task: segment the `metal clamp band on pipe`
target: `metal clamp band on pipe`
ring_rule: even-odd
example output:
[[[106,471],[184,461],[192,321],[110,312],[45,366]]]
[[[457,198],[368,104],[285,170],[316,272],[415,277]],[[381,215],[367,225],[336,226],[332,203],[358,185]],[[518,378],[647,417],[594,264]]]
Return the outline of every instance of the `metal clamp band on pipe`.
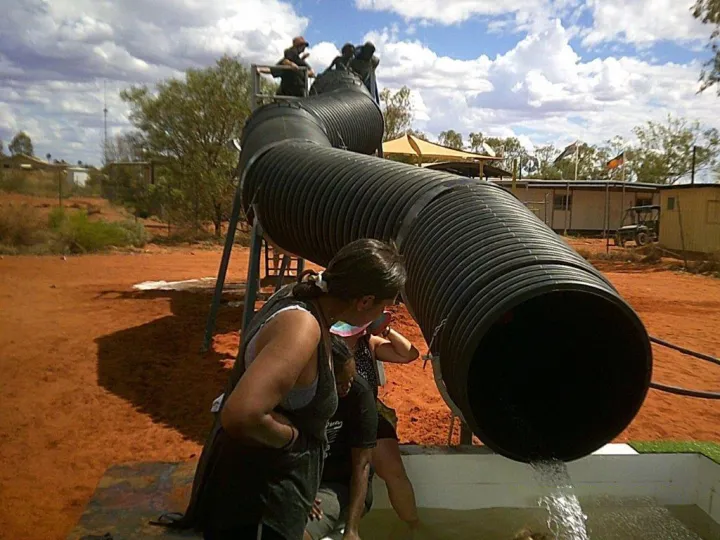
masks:
[[[614,439],[630,424],[646,397],[652,371],[652,349],[642,321],[606,279],[509,192],[493,184],[382,159],[369,155],[382,146],[384,118],[360,80],[351,72],[329,72],[318,77],[308,97],[290,106],[266,106],[257,110],[247,121],[240,158],[242,206],[256,205],[263,229],[281,249],[325,266],[339,249],[355,239],[374,238],[399,244],[409,276],[402,296],[426,340],[432,343],[433,377],[444,400],[483,443],[502,455],[521,461],[552,458],[568,461],[583,457]]]

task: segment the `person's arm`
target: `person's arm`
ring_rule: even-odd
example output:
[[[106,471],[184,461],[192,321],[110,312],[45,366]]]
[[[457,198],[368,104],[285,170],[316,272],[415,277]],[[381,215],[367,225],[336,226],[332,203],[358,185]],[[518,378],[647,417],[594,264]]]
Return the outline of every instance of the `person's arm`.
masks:
[[[352,391],[357,393],[357,413],[350,416],[353,420],[349,427],[351,435],[350,445],[351,449],[352,469],[350,484],[350,498],[344,536],[344,540],[354,540],[359,538],[359,525],[365,509],[365,503],[369,486],[369,475],[372,450],[377,445],[377,432],[378,416],[374,394],[365,380],[355,380]]]
[[[283,416],[272,411],[295,385],[304,370],[315,356],[321,337],[321,331],[317,320],[309,313],[299,310],[291,310],[275,316],[263,329],[258,337],[258,354],[233,390],[221,412],[221,423],[226,432],[233,438],[249,439],[260,444],[276,448],[291,447],[300,434]]]
[[[419,356],[419,351],[410,341],[399,333],[390,328],[385,336],[371,336],[370,341],[370,345],[374,353],[376,359],[383,362],[404,364],[416,360]]]

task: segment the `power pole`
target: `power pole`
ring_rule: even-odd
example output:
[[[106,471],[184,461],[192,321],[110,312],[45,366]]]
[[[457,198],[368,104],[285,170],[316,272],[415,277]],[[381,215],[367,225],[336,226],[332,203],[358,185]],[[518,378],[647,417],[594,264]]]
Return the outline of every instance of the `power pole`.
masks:
[[[104,106],[103,110],[104,118],[104,128],[103,151],[103,165],[107,165],[108,162],[107,153],[108,136],[107,119],[108,110],[107,105],[107,95],[106,78],[104,81]]]
[[[695,181],[695,177],[696,157],[696,152],[697,146],[693,145],[692,154],[692,159],[691,180],[691,185],[694,185]]]

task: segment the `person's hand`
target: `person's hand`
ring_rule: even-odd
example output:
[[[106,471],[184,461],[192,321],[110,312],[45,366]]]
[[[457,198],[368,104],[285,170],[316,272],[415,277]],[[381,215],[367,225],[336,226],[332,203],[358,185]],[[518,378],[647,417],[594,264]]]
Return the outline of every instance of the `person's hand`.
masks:
[[[368,325],[367,332],[372,335],[381,336],[385,332],[390,323],[392,319],[392,314],[389,312],[385,312],[369,326]]]
[[[350,530],[346,528],[346,529],[343,535],[343,540],[360,540],[360,537],[357,531],[353,530]]]
[[[321,500],[316,498],[313,503],[310,513],[309,518],[312,521],[319,521],[323,517],[323,513],[321,507]]]
[[[310,53],[309,52],[305,52],[300,55],[301,59],[303,60],[307,59],[310,55]]]

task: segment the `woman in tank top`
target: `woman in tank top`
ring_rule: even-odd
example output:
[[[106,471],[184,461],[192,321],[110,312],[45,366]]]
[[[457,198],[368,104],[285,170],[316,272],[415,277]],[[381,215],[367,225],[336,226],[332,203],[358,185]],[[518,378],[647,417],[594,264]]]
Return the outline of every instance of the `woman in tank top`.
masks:
[[[385,314],[365,329],[361,327],[355,331],[347,329],[347,325],[336,324],[331,328],[331,332],[341,335],[354,353],[357,373],[366,379],[377,397],[380,383],[377,362],[404,364],[410,363],[419,357],[419,352],[404,336],[392,329],[389,314]],[[419,521],[413,487],[405,470],[401,457],[396,429],[397,418],[393,410],[377,399],[378,421],[377,446],[373,451],[372,462],[375,471],[386,483],[390,502],[399,518],[413,528],[418,527]]]
[[[326,425],[338,405],[331,357],[329,326],[341,319],[361,326],[379,317],[385,308],[393,303],[406,278],[403,260],[395,248],[376,240],[358,240],[341,249],[322,273],[306,272],[298,285],[283,288],[270,298],[245,330],[240,349],[215,425],[204,447],[193,485],[190,505],[185,515],[172,525],[179,528],[202,530],[206,539],[273,539],[300,540],[319,485],[326,440]]]

